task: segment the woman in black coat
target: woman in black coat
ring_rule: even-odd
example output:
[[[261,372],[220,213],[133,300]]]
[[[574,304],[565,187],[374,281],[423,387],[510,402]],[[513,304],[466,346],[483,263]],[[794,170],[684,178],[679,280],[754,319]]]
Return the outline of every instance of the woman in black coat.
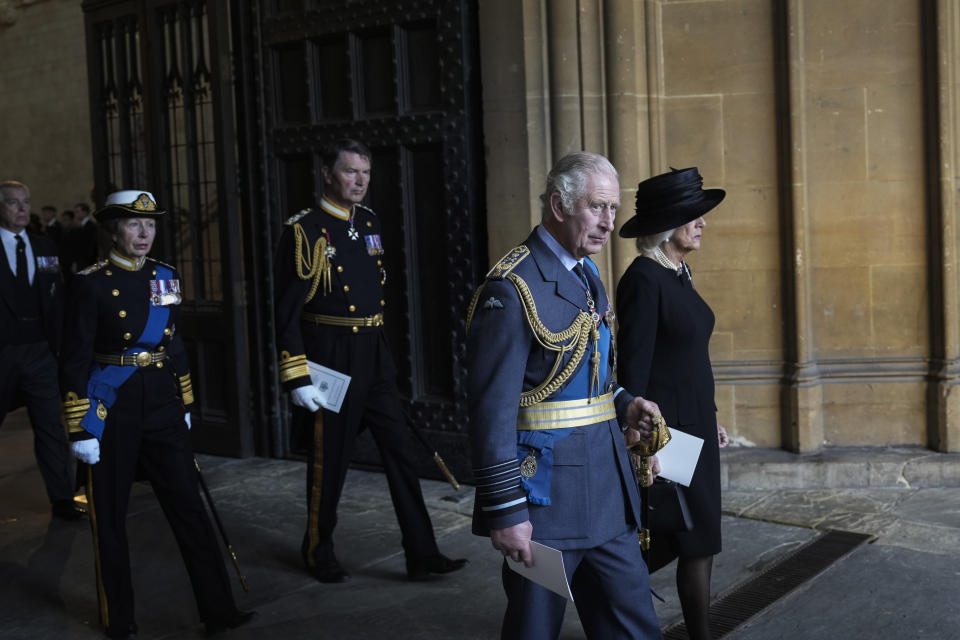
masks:
[[[704,442],[689,488],[684,489],[694,525],[690,531],[674,534],[667,541],[678,558],[677,586],[687,630],[692,639],[710,638],[708,614],[713,556],[721,551],[719,447],[727,445],[726,431],[717,423],[714,399],[714,382],[708,347],[714,324],[714,313],[693,287],[691,272],[683,260],[688,253],[699,248],[705,222],[702,216],[724,199],[723,189],[702,190],[702,179],[695,167],[659,175],[640,183],[637,193],[636,215],[619,230],[622,237],[636,237],[640,254],[626,271],[617,288],[618,342],[618,382],[629,392],[657,403],[668,426],[702,438]]]

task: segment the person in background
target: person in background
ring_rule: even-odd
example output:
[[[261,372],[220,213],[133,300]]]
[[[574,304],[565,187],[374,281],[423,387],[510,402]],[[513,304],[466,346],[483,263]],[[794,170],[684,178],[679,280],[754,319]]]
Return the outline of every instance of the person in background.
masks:
[[[41,232],[49,238],[56,245],[59,250],[63,235],[63,228],[58,218],[58,213],[56,207],[50,205],[46,205],[41,208],[41,212],[40,216],[42,225]]]
[[[70,273],[74,273],[96,262],[98,257],[98,239],[99,235],[97,222],[90,216],[90,206],[82,201],[73,206],[74,221],[64,241],[64,260]]]
[[[30,214],[30,191],[26,184],[11,179],[0,183],[0,254],[4,255],[0,269],[0,420],[1,425],[9,408],[22,403],[26,406],[34,435],[34,452],[52,507],[52,516],[67,520],[78,520],[84,514],[74,503],[75,481],[66,433],[60,421],[56,355],[59,349],[63,308],[63,280],[56,248],[49,239],[26,230]]]

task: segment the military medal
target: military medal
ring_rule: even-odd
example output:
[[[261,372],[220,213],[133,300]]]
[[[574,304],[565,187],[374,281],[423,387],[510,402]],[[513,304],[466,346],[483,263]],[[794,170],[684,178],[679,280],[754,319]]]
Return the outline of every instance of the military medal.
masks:
[[[60,270],[59,260],[58,256],[36,256],[36,265],[41,272],[48,273],[54,273]]]
[[[520,466],[521,475],[526,479],[534,477],[538,469],[537,461],[532,451],[524,459],[521,463]]]
[[[589,290],[586,291],[588,310],[592,317],[594,323],[596,327],[599,327],[601,321],[601,317],[596,308],[595,303]]]
[[[150,290],[151,294],[150,298],[152,306],[166,306],[180,303],[182,299],[181,297],[180,282],[177,278],[172,280],[150,280]]]
[[[359,240],[359,232],[355,229],[354,224],[355,208],[352,208],[350,217],[348,221],[350,226],[347,232],[348,238],[354,241]]]
[[[365,235],[364,239],[368,255],[374,256],[375,255],[380,255],[384,253],[382,246],[381,239],[379,234],[373,234],[371,235]]]

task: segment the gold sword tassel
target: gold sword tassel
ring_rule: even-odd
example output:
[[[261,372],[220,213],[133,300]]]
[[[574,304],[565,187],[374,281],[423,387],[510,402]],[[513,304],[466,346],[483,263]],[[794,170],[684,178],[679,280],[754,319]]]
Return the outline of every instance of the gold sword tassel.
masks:
[[[596,326],[594,326],[591,333],[594,342],[593,351],[591,357],[592,373],[588,396],[588,404],[593,396],[600,396],[600,390],[599,369],[601,357],[599,347],[600,332]],[[596,389],[596,393],[594,395],[594,389]]]
[[[103,583],[102,568],[101,558],[99,544],[99,538],[96,506],[93,493],[92,465],[87,465],[87,475],[86,492],[88,507],[88,513],[91,525],[94,548],[95,569],[100,620],[101,624],[105,627],[109,627],[109,607]]]
[[[313,553],[319,543],[319,530],[318,523],[319,509],[322,492],[323,454],[323,412],[321,408],[315,413],[313,442],[314,450],[311,490],[308,518],[308,529],[309,547],[306,561],[309,567],[315,567],[315,559]]]

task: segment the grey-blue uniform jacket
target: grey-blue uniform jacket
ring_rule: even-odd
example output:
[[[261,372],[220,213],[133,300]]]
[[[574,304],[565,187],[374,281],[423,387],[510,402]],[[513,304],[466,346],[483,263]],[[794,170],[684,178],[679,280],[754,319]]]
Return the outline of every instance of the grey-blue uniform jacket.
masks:
[[[575,428],[554,446],[548,505],[532,503],[521,483],[520,463],[525,450],[518,446],[517,424],[522,392],[532,390],[562,369],[571,357],[569,350],[555,371],[556,353],[541,344],[514,280],[521,279],[535,304],[537,318],[555,334],[567,329],[587,307],[584,287],[534,231],[521,247],[514,249],[492,269],[472,302],[468,324],[468,391],[473,462],[477,491],[474,516],[474,533],[481,535],[529,520],[533,526],[533,538],[560,550],[595,547],[640,523],[640,499],[617,418]],[[621,418],[632,397],[613,383],[613,343],[607,359],[599,365],[600,392],[615,392],[616,415]],[[599,288],[596,306],[609,326],[613,320],[608,298],[598,278],[594,279]],[[588,349],[577,370],[591,366]],[[551,401],[564,392],[563,385],[544,400]]]

